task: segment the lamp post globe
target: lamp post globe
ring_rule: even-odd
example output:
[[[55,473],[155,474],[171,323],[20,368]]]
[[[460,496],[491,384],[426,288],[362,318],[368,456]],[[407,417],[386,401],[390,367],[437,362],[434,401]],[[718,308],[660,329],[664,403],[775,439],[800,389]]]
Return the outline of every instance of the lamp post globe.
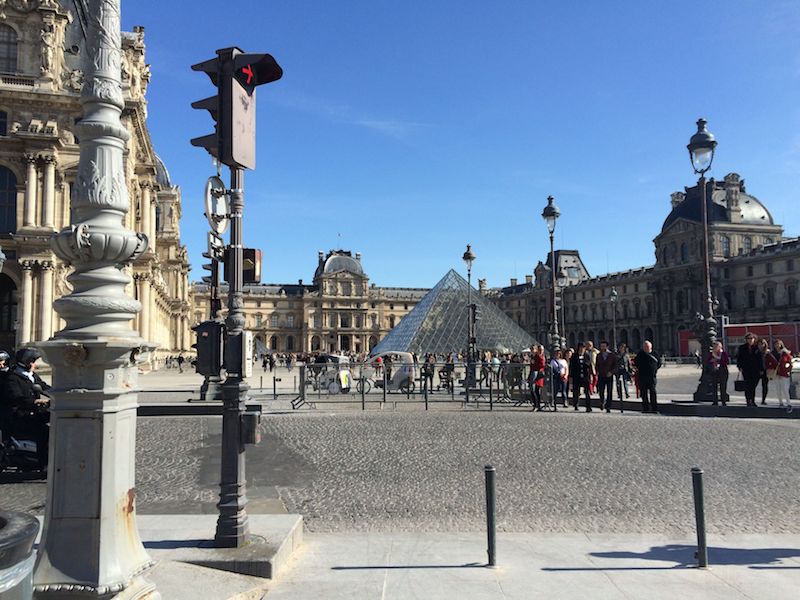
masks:
[[[560,211],[557,205],[554,204],[554,196],[548,196],[547,200],[548,204],[544,209],[541,216],[545,220],[548,231],[551,237],[553,236],[556,226],[556,222],[560,215]]]
[[[691,138],[687,147],[695,174],[704,175],[711,168],[717,143],[712,133],[707,130],[707,121],[701,117],[697,122],[697,132]]]
[[[703,371],[698,387],[694,395],[695,401],[715,401],[714,375],[707,363],[706,358],[717,338],[717,325],[714,315],[714,303],[710,275],[709,233],[708,220],[708,196],[705,174],[711,168],[717,143],[713,135],[707,128],[707,121],[701,117],[697,122],[697,132],[692,135],[687,147],[694,172],[699,175],[698,186],[700,192],[701,202],[703,254],[703,303],[704,315],[698,314],[698,322],[696,332],[700,348]]]

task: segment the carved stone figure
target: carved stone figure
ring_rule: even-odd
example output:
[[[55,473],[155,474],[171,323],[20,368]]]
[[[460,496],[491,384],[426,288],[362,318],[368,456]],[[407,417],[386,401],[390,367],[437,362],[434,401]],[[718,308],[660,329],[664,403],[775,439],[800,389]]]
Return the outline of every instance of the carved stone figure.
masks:
[[[40,34],[42,42],[41,51],[41,66],[40,68],[42,75],[52,74],[54,66],[55,51],[56,39],[53,25],[45,25]]]

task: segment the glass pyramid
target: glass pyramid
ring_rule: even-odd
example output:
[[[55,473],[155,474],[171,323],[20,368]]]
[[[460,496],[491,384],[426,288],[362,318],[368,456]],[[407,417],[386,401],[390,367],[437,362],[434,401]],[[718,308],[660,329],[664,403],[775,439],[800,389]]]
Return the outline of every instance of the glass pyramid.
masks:
[[[455,351],[462,352],[466,350],[468,342],[468,282],[457,273],[451,269],[372,351],[373,355],[383,352],[394,351],[414,352],[419,356],[429,353],[447,353]],[[476,344],[479,351],[489,350],[493,352],[519,352],[535,343],[534,338],[515,323],[499,308],[473,288],[470,300],[476,304]]]

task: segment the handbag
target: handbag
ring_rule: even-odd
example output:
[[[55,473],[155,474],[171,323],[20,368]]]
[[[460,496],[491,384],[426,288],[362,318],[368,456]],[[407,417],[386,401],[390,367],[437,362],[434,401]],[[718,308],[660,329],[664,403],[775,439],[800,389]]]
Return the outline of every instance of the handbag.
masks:
[[[744,392],[745,390],[745,382],[741,377],[741,373],[734,382],[734,390],[738,392]]]

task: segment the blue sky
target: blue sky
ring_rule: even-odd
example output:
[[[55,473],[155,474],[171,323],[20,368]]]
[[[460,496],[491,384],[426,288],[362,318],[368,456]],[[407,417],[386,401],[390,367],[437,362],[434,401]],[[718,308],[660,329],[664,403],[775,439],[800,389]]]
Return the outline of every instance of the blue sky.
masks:
[[[209,157],[188,140],[212,131],[209,114],[191,109],[189,104],[214,92],[205,74],[191,72],[190,65],[214,56],[214,49],[235,45],[249,52],[270,52],[284,68],[283,80],[259,88],[257,170],[245,173],[245,243],[264,250],[263,282],[311,281],[318,251],[340,247],[362,252],[364,268],[376,285],[430,287],[451,267],[464,271],[460,257],[469,242],[478,256],[473,272],[494,287],[528,274],[548,250],[547,232],[540,215],[550,194],[561,209],[555,247],[577,248],[592,275],[654,263],[652,242],[669,210],[670,193],[695,183],[685,145],[702,115],[719,142],[711,175],[720,178],[732,170],[744,176],[748,192],[762,200],[790,237],[800,234],[797,200],[800,190],[800,3],[792,0],[543,2],[525,1],[254,0],[174,2],[122,1],[124,29],[143,24],[153,77],[148,94],[150,135],[183,196],[182,236],[189,249],[194,279],[199,279],[206,228],[202,205],[203,186],[212,169]]]

